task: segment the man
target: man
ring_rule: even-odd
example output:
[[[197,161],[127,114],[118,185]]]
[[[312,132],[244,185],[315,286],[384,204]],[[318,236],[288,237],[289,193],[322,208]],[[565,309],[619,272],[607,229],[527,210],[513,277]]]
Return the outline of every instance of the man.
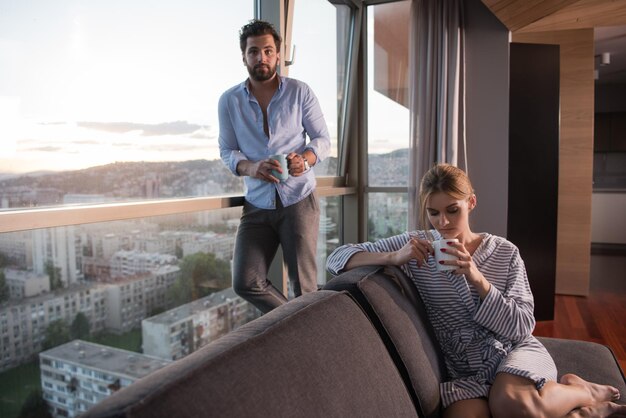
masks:
[[[312,167],[328,156],[330,145],[328,130],[316,97],[306,84],[294,79],[279,76],[276,71],[280,58],[279,53],[282,40],[272,25],[264,21],[254,20],[240,28],[240,40],[243,62],[249,73],[248,79],[226,91],[219,100],[219,142],[221,159],[234,175],[245,176],[245,202],[236,239],[233,268],[233,287],[236,293],[265,313],[287,302],[286,297],[268,281],[268,270],[280,243],[295,296],[317,290],[316,248],[319,225],[319,207],[314,192],[316,182]],[[281,182],[271,171],[282,172],[279,163],[269,157],[278,154],[287,154],[289,178]]]

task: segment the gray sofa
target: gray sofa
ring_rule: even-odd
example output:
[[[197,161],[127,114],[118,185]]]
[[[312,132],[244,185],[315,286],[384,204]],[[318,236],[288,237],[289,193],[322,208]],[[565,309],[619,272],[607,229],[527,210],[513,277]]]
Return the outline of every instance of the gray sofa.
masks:
[[[107,417],[350,417],[440,417],[439,383],[445,376],[445,370],[415,288],[399,269],[368,266],[347,272],[330,281],[321,291],[303,296],[243,326],[213,343],[117,392],[84,414],[84,418]],[[554,357],[560,373],[576,373],[589,380],[611,384],[626,394],[626,381],[611,351],[605,346],[588,342],[541,338]]]

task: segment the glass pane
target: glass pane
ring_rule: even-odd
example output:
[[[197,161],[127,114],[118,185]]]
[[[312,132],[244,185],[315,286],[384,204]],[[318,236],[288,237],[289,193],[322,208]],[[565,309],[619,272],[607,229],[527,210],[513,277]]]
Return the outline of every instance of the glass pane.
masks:
[[[323,287],[333,276],[325,270],[327,257],[339,246],[340,217],[342,200],[340,196],[333,196],[331,197],[323,197],[319,198],[320,214],[320,228],[318,236],[316,261],[317,265],[317,282],[318,288]],[[288,280],[288,294],[290,299],[294,297],[293,288]]]
[[[292,43],[295,47],[294,64],[288,67],[289,76],[300,80],[310,85],[318,98],[330,133],[331,143],[331,157],[315,166],[316,175],[337,176],[338,137],[341,124],[341,110],[344,88],[346,65],[348,57],[350,10],[346,5],[334,5],[326,0],[308,0],[295,2],[293,20]],[[288,51],[287,57],[291,57],[291,51]]]
[[[0,234],[0,339],[0,382],[20,382],[12,385],[0,383],[0,416],[15,418],[27,397],[40,387],[46,400],[58,410],[83,411],[121,387],[127,386],[140,377],[192,352],[258,316],[259,311],[234,293],[231,287],[231,266],[235,236],[242,208],[231,208],[213,211]],[[55,372],[44,363],[42,369],[36,355],[42,352],[52,365],[64,370]],[[91,356],[104,357],[104,366],[96,370],[89,367]],[[62,373],[64,396],[55,388],[57,383],[51,373]],[[77,378],[76,397],[67,395],[67,385],[73,378]],[[128,376],[115,374],[120,362],[129,370]],[[70,363],[79,364],[83,371],[68,370]],[[86,379],[85,374],[96,372],[107,375]],[[97,384],[103,387],[94,391],[84,386]],[[109,359],[112,366],[106,369]]]
[[[0,154],[0,207],[9,208],[112,201],[242,193],[242,182],[227,171],[219,159],[217,109],[218,98],[228,88],[244,80],[248,76],[242,63],[238,39],[239,28],[253,17],[253,2],[249,0],[231,0],[227,8],[221,3],[201,1],[172,2],[126,1],[89,2],[69,0],[51,2],[37,0],[26,2],[4,2],[0,16],[0,136],[3,145]]]
[[[408,202],[406,193],[368,193],[368,240],[373,241],[406,232],[408,227]]]
[[[318,273],[318,284],[320,287],[326,284],[333,276],[325,270],[327,257],[339,246],[339,232],[342,226],[340,217],[342,201],[342,198],[338,196],[319,198],[320,206],[320,230],[318,238],[317,263]]]
[[[408,107],[408,50],[410,1],[401,1],[368,7],[368,91],[368,180],[369,186],[403,186],[408,185],[409,112]]]

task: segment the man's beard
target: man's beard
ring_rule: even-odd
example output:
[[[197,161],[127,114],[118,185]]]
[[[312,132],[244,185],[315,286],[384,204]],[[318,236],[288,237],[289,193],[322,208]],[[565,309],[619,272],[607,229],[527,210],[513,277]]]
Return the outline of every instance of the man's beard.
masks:
[[[276,65],[273,68],[266,64],[259,64],[253,67],[247,66],[248,71],[251,78],[256,81],[266,81],[270,79],[275,75],[276,71]]]

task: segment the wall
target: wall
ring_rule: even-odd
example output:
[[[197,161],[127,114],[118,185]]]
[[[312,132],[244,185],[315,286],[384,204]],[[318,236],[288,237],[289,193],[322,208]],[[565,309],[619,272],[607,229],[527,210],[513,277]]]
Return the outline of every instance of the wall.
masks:
[[[626,244],[626,192],[594,192],[592,199],[592,236],[591,238],[593,243],[614,244]]]
[[[616,112],[622,112],[626,111],[626,84],[598,84],[595,89],[595,113]]]
[[[581,29],[534,33],[512,34],[512,41],[520,42],[557,44],[561,46],[561,113],[559,163],[559,210],[558,215],[556,292],[563,294],[587,295],[589,290],[591,228],[591,199],[593,156],[594,68],[593,29]],[[467,126],[469,170],[477,192],[480,209],[476,211],[473,221],[474,230],[486,230],[506,236],[508,149],[508,29],[478,0],[465,0],[466,36]]]
[[[603,190],[605,191],[594,190],[592,197],[592,235],[591,239],[593,243],[626,244],[626,190],[621,189],[617,190]],[[595,113],[618,112],[626,112],[626,84],[598,84],[595,90]]]
[[[467,148],[469,173],[478,197],[478,206],[471,216],[472,229],[479,232],[484,231],[507,237],[508,168],[509,152],[508,144],[509,92],[509,31],[489,10],[480,0],[465,0],[466,102],[466,122]]]
[[[561,101],[560,143],[559,158],[559,203],[557,233],[557,263],[556,292],[561,294],[588,295],[589,289],[591,227],[591,204],[593,161],[594,75],[594,38],[593,29],[579,29],[547,32],[513,34],[513,42],[542,43],[560,45],[561,57],[561,77],[560,81]]]

